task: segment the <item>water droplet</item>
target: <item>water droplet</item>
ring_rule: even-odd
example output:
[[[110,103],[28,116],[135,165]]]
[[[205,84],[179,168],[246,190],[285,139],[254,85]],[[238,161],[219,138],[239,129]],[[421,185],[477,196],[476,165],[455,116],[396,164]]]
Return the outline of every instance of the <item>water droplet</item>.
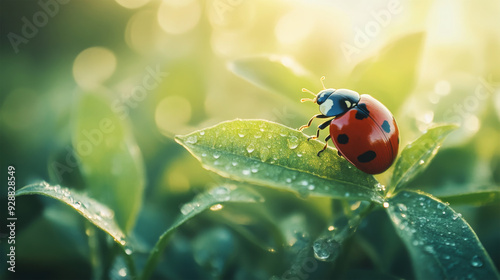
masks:
[[[238,164],[238,162],[234,161],[230,164],[232,164],[232,166],[237,166]]]
[[[258,168],[254,167],[252,168],[251,169],[252,174],[253,173],[257,173],[259,171]]]
[[[122,277],[126,277],[127,276],[127,272],[126,268],[122,268],[118,270],[118,275]]]
[[[383,202],[383,206],[384,208],[388,208],[389,207],[389,203],[387,202]]]
[[[482,267],[483,265],[483,263],[479,256],[476,255],[472,257],[471,264],[474,267]]]
[[[297,153],[298,158],[299,157],[302,157],[303,155],[303,154],[299,152],[300,153]]]
[[[385,185],[383,185],[379,183],[378,182],[375,186],[375,190],[380,192],[381,191],[385,191],[386,189]]]
[[[419,163],[419,165],[422,165],[426,162],[424,160],[420,160]]]
[[[407,206],[401,203],[398,203],[397,205],[400,211],[403,211],[401,212],[407,211]]]
[[[218,211],[222,209],[223,207],[224,206],[220,204],[216,204],[210,207],[211,212],[212,211]]]
[[[430,245],[426,245],[424,248],[425,251],[432,254],[435,253],[435,252],[434,248]]]
[[[241,138],[245,137],[245,134],[241,133],[238,133],[238,136]]]
[[[78,209],[82,208],[82,203],[79,201],[75,201],[73,205],[76,209]]]
[[[202,153],[202,157],[206,157],[208,155],[206,153]]]
[[[196,135],[191,135],[193,136],[189,136],[186,141],[186,143],[190,144],[194,144],[197,143],[198,140]]]
[[[308,188],[311,192],[312,191],[315,189],[315,186],[311,184],[311,185],[308,186]]]
[[[217,159],[221,156],[219,153],[214,153],[213,156],[216,160]]]
[[[291,149],[296,149],[298,146],[299,141],[297,137],[295,136],[291,136],[287,139],[288,147]]]
[[[265,162],[268,158],[270,154],[270,150],[267,148],[262,148],[260,152],[260,157],[263,162]]]
[[[340,249],[340,244],[335,240],[331,238],[325,237],[318,239],[314,242],[313,247],[315,257],[320,260],[327,260],[332,261],[336,259],[338,257]]]
[[[243,175],[250,175],[251,171],[248,169],[243,169],[242,172]]]
[[[255,149],[255,146],[253,144],[249,144],[246,149],[248,153],[252,153]]]
[[[262,134],[260,133],[258,133],[254,135],[254,138],[258,139],[262,137]]]
[[[131,255],[133,252],[131,248],[125,248],[125,252],[127,255]]]
[[[199,207],[199,203],[185,203],[181,208],[181,212],[183,215],[187,215],[191,213],[193,211],[198,207]]]
[[[225,186],[221,186],[211,190],[210,193],[215,199],[222,201],[228,201],[230,198],[230,194],[231,190]]]
[[[292,179],[290,178],[286,178],[285,180],[287,183],[291,183],[292,181]]]
[[[203,136],[205,133],[205,131],[201,131],[200,130],[199,135]]]

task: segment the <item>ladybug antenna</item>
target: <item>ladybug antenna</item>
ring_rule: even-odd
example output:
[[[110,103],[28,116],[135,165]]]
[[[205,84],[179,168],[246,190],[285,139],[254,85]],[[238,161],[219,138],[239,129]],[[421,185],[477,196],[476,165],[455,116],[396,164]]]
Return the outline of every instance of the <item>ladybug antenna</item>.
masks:
[[[320,79],[321,85],[322,83],[323,90],[327,89],[326,88],[323,81],[325,80],[325,76],[322,76]]]
[[[313,99],[309,98],[303,98],[302,97],[301,102],[311,101],[312,102],[316,102],[316,98]],[[316,94],[313,92],[305,88],[302,88],[302,92],[307,92],[311,94],[316,97]]]

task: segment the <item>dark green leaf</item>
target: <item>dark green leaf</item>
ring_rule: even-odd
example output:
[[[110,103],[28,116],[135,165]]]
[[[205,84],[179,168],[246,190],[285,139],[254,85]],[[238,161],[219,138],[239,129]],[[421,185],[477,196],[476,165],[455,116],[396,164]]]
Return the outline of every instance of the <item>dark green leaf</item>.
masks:
[[[348,198],[381,202],[380,196],[375,190],[378,183],[372,176],[360,171],[338,155],[334,149],[327,149],[319,158],[316,153],[323,148],[323,144],[315,140],[309,141],[306,135],[294,129],[272,122],[261,120],[235,120],[221,123],[213,127],[202,130],[183,136],[177,136],[176,140],[195,156],[202,163],[204,167],[225,177],[248,183],[274,187],[297,192],[304,196],[311,195],[338,198]]]
[[[404,148],[396,162],[395,167],[391,181],[391,186],[389,191],[397,191],[402,188],[415,176],[426,168],[437,152],[445,138],[448,134],[457,128],[457,125],[447,124],[432,127],[425,133],[413,142],[409,144]]]
[[[480,206],[493,203],[496,203],[500,201],[500,192],[499,188],[494,190],[481,190],[468,192],[464,193],[450,194],[437,195],[441,200],[445,201],[454,205],[462,204],[467,205],[471,205]]]
[[[181,208],[181,214],[177,219],[160,237],[152,251],[148,259],[142,275],[141,279],[148,279],[153,272],[165,247],[168,243],[169,238],[174,231],[185,222],[198,214],[215,205],[228,202],[242,202],[246,203],[261,202],[263,201],[263,197],[259,194],[246,188],[238,188],[233,185],[227,185],[214,188],[198,195],[190,202],[185,204]]]
[[[403,191],[386,201],[385,206],[397,232],[405,244],[412,258],[417,279],[499,279],[500,277],[490,258],[474,232],[462,217],[447,205],[427,194],[409,191]]]
[[[139,149],[125,123],[110,107],[107,101],[94,94],[84,94],[78,104],[75,127],[73,137],[73,145],[78,155],[80,166],[90,195],[103,202],[115,211],[118,224],[127,232],[131,230],[135,223],[136,218],[141,205],[144,186],[144,168]]]
[[[16,196],[39,194],[50,197],[60,201],[70,206],[93,224],[107,233],[118,243],[123,247],[127,245],[126,237],[114,219],[114,212],[105,205],[91,198],[85,194],[57,185],[53,186],[45,182],[41,182],[23,187],[16,192]]]

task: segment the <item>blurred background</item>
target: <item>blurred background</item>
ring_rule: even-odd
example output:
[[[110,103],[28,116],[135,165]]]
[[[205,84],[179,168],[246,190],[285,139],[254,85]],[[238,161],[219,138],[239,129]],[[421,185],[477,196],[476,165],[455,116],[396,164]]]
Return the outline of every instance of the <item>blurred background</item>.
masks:
[[[86,169],[74,164],[77,147],[75,128],[93,115],[105,111],[119,119],[140,171],[138,177],[144,188],[133,194],[143,203],[132,232],[144,256],[179,212],[179,207],[201,191],[223,182],[221,178],[204,170],[194,158],[172,139],[174,135],[184,134],[235,118],[267,119],[298,128],[317,112],[317,106],[300,102],[302,86],[317,93],[321,88],[319,78],[326,75],[325,86],[335,88],[348,88],[374,96],[393,112],[400,126],[403,147],[436,122],[458,122],[462,127],[449,136],[433,163],[414,183],[413,187],[437,195],[484,188],[498,188],[500,180],[500,51],[500,2],[492,0],[471,2],[446,0],[413,2],[401,0],[356,1],[316,0],[275,1],[253,0],[144,0],[87,1],[53,0],[27,1],[2,0],[0,6],[0,140],[2,177],[9,165],[15,165],[17,188],[39,180],[82,190],[86,188]],[[262,205],[231,205],[220,211],[210,211],[180,229],[167,249],[170,262],[161,262],[156,277],[197,278],[208,275],[214,278],[266,278],[282,274],[290,268],[293,250],[285,250],[273,236],[292,227],[307,229],[305,237],[314,239],[332,217],[330,201],[316,198],[302,199],[290,193],[258,188],[267,199]],[[92,278],[92,263],[83,220],[59,203],[38,197],[17,198],[17,276],[53,279]],[[500,263],[499,213],[498,203],[478,207],[452,205],[470,223],[498,268]],[[380,250],[386,270],[399,277],[411,277],[411,266],[407,254],[400,241],[392,241],[393,245]],[[376,212],[367,224],[383,225],[377,231],[388,240],[397,240],[384,215]],[[360,251],[349,255],[349,268],[373,269],[369,255]],[[90,93],[104,100],[105,107],[81,107],[81,97]],[[330,275],[333,267],[322,264],[314,276]],[[119,177],[121,172],[104,173],[100,176]],[[387,174],[377,178],[387,184]],[[0,198],[6,202],[6,191],[2,191]],[[2,261],[2,273],[7,269]]]

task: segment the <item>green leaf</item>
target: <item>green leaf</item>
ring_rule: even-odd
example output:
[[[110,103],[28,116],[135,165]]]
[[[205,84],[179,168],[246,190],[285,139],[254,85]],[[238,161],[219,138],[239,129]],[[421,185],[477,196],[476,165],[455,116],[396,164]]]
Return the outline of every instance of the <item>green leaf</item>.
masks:
[[[442,202],[425,193],[409,191],[402,191],[387,201],[388,205],[386,209],[399,235],[405,244],[412,258],[415,272],[418,279],[499,279],[500,277],[490,258],[471,227],[463,220],[459,214]]]
[[[394,191],[396,192],[402,188],[413,178],[427,167],[436,154],[446,136],[451,132],[457,128],[457,126],[452,124],[444,124],[428,129],[426,133],[425,133],[413,142],[409,144],[404,148],[396,162],[395,167],[391,181],[391,188],[389,192]]]
[[[81,169],[89,194],[107,205],[115,211],[117,223],[127,232],[132,229],[141,206],[144,187],[144,168],[139,149],[125,123],[110,107],[107,101],[101,97],[94,94],[85,93],[81,98],[78,104],[75,127],[72,140],[74,148],[78,156]]]
[[[236,120],[221,123],[213,127],[194,132],[184,136],[176,136],[176,141],[182,145],[196,157],[206,169],[213,171],[224,177],[243,182],[298,192],[302,196],[310,195],[337,198],[348,198],[362,200],[369,200],[381,202],[380,196],[375,190],[377,183],[373,176],[366,174],[354,167],[344,159],[338,156],[336,150],[328,149],[318,157],[317,152],[322,149],[323,144],[315,140],[309,141],[306,135],[294,129],[275,123],[263,120]]]
[[[494,190],[481,190],[455,194],[449,194],[437,195],[441,200],[445,201],[454,205],[460,205],[458,204],[468,205],[481,206],[494,203],[498,203],[500,200],[500,192],[499,188]]]
[[[127,244],[126,236],[116,222],[114,218],[114,212],[105,205],[82,193],[57,185],[54,186],[44,182],[28,185],[16,191],[16,196],[28,195],[32,195],[36,194],[51,197],[64,203],[71,207],[93,224],[107,233],[121,246],[125,247]]]
[[[307,70],[290,57],[274,55],[261,55],[234,60],[227,65],[232,72],[258,86],[284,95],[291,98],[296,102],[301,95],[301,88],[318,88],[319,84],[318,77],[315,77]]]
[[[353,70],[351,74],[351,78],[348,84],[351,88],[357,91],[361,94],[369,94],[375,96],[391,110],[398,108],[412,89],[415,83],[418,63],[425,36],[422,32],[407,35],[384,47],[381,52],[359,63]]]
[[[153,249],[146,263],[141,279],[149,279],[155,268],[164,249],[168,243],[169,238],[174,231],[188,220],[192,218],[198,214],[215,205],[228,202],[239,202],[248,203],[263,202],[263,197],[259,194],[247,188],[240,187],[238,188],[233,185],[224,185],[209,190],[196,196],[191,202],[184,204],[181,208],[181,215],[176,220],[160,237]]]

